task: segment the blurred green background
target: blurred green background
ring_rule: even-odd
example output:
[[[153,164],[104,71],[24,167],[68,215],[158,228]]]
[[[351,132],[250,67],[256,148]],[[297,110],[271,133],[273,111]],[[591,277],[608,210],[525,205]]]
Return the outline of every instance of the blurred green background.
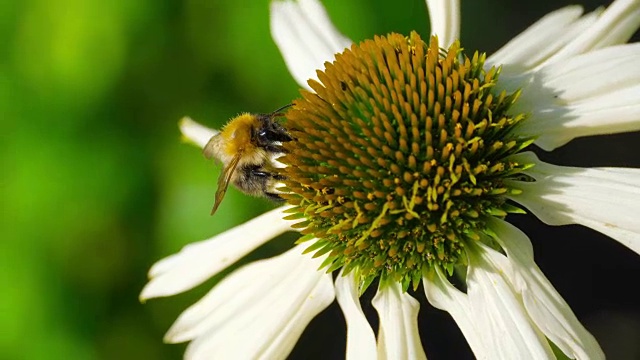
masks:
[[[217,215],[209,217],[219,167],[205,160],[197,149],[180,142],[176,121],[186,115],[215,128],[241,112],[268,112],[290,102],[299,92],[269,34],[268,0],[213,0],[161,1],[5,0],[0,3],[0,89],[2,196],[0,259],[0,359],[181,359],[184,346],[162,344],[162,336],[180,312],[208,290],[210,283],[184,295],[139,304],[138,296],[151,263],[176,251],[189,242],[205,239],[271,208],[272,204],[230,190]],[[463,42],[466,48],[492,51],[547,12],[573,2],[565,1],[514,2],[493,0],[463,1]],[[340,30],[355,41],[390,31],[406,33],[415,29],[426,36],[429,30],[425,4],[421,1],[328,0],[323,2]],[[457,346],[458,356],[469,358],[468,348],[448,316],[431,309],[433,320],[422,329],[429,355]],[[335,305],[322,317],[326,324],[307,332],[291,357],[303,357],[315,343],[325,343],[337,355],[344,351],[344,323],[327,317],[341,317]],[[588,294],[572,292],[575,274],[564,272],[549,276],[580,315],[587,316],[608,306],[607,299],[585,307],[579,304]],[[629,268],[619,272],[637,280],[637,259],[612,241],[599,236],[597,252],[609,251],[626,259]],[[640,166],[620,139],[637,144],[637,133],[613,139],[614,160],[627,155],[626,165]],[[591,232],[576,227],[561,231],[579,231],[578,235],[542,235],[559,237],[596,236]],[[290,243],[291,236],[263,251],[268,254],[279,251]],[[615,309],[639,302],[624,293],[626,303],[611,305]],[[453,345],[429,345],[441,336]],[[558,248],[537,247],[536,251],[553,253]],[[585,6],[590,9],[607,2],[591,1]],[[552,272],[554,267],[541,262],[542,269]],[[570,158],[571,147],[558,156]],[[594,266],[608,259],[595,257]],[[449,324],[439,332],[438,321]],[[608,292],[596,287],[593,293]],[[571,255],[572,246],[562,256]]]

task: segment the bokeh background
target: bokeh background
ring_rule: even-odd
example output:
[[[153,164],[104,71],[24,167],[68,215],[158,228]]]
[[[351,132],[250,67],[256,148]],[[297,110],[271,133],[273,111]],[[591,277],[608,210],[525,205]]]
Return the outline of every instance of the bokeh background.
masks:
[[[181,142],[176,123],[184,114],[216,128],[240,112],[269,112],[291,101],[299,92],[269,34],[268,0],[105,1],[65,0],[5,0],[0,2],[0,151],[2,168],[0,230],[0,359],[181,359],[184,345],[163,345],[162,336],[179,313],[209,289],[216,279],[186,294],[139,304],[138,295],[146,280],[146,271],[153,262],[176,251],[189,242],[205,239],[274,207],[268,202],[247,197],[232,188],[215,217],[209,217],[219,168],[202,157],[197,149]],[[638,256],[604,236],[578,226],[552,228],[524,215],[512,219],[532,237],[539,265],[613,359],[640,359],[640,297],[637,292],[640,264]],[[491,52],[544,14],[574,1],[549,1],[467,0],[462,3],[463,46]],[[330,15],[341,31],[355,41],[391,31],[406,33],[414,29],[426,36],[430,28],[423,0],[324,0]],[[640,167],[640,133],[581,139],[542,157],[560,164]],[[313,321],[290,357],[296,359],[341,358],[344,352],[345,325],[335,304]],[[430,307],[419,293],[422,305],[420,324],[426,350],[431,359],[472,358],[467,344],[448,315]],[[275,254],[288,247],[296,237],[290,233],[249,255],[252,259]],[[582,0],[589,11],[607,1]],[[365,298],[365,309],[375,322],[375,313]]]

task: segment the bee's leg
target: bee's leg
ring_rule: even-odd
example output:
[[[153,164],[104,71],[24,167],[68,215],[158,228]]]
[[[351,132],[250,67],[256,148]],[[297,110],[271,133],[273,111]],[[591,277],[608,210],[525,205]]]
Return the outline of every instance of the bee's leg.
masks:
[[[251,168],[250,171],[251,175],[256,177],[263,178],[267,178],[272,176],[272,174],[266,171],[260,170],[261,168],[256,166],[256,167]]]
[[[285,176],[275,173],[262,170],[260,169],[263,169],[259,167],[255,167],[250,170],[250,171],[253,176],[261,178],[272,178],[279,181],[285,180],[286,178]]]
[[[283,202],[284,200],[283,198],[278,195],[280,194],[265,191],[264,194],[269,200],[276,202]]]
[[[281,146],[279,145],[266,144],[261,146],[264,149],[268,152],[276,154],[281,154],[288,153],[288,151]]]

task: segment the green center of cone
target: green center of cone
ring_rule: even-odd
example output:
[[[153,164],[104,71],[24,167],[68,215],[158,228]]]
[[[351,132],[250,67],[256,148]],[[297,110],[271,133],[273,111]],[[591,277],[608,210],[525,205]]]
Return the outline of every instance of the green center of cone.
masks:
[[[318,74],[319,81],[308,82],[315,93],[303,91],[302,97],[286,115],[286,126],[295,140],[283,144],[287,154],[278,160],[288,166],[280,171],[287,177],[284,197],[293,207],[289,219],[304,219],[296,225],[304,235],[299,241],[314,241],[307,250],[327,257],[324,265],[329,272],[343,267],[346,273],[355,271],[363,290],[374,280],[401,282],[404,289],[418,285],[423,275],[437,265],[451,274],[455,266],[466,263],[465,247],[469,242],[481,241],[487,215],[503,217],[517,209],[506,202],[506,196],[519,190],[509,188],[504,181],[517,175],[529,165],[510,161],[509,157],[529,145],[533,140],[519,136],[513,131],[526,116],[507,112],[520,93],[495,92],[499,69],[484,70],[485,55],[476,53],[470,58],[464,55],[457,41],[446,50],[440,49],[436,36],[427,44],[415,32],[408,37],[392,34],[359,43],[341,53]]]

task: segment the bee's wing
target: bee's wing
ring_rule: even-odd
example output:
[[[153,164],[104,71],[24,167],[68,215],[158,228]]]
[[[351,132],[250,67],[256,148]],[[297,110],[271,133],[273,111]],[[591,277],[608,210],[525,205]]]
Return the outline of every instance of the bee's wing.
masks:
[[[213,207],[211,211],[212,216],[216,211],[223,199],[225,195],[232,176],[242,156],[242,152],[238,152],[232,159],[224,168],[218,179],[218,185],[217,190],[215,196],[215,202]]]
[[[217,135],[212,136],[204,147],[203,150],[203,154],[207,159],[211,159],[215,157],[216,157],[216,145],[218,141],[218,136],[219,138],[220,134],[215,134]]]

